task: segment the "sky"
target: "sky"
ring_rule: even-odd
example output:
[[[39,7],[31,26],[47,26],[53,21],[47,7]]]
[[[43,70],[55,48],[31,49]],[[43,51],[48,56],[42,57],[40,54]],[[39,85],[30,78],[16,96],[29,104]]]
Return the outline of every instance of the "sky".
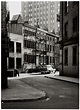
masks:
[[[10,10],[10,20],[11,20],[13,15],[21,13],[21,2],[19,1],[7,1],[9,10]]]

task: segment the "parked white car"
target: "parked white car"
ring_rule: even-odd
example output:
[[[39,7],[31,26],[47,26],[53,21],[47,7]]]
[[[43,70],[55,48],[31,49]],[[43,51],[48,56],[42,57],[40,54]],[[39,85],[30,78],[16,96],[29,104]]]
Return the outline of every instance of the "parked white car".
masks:
[[[55,73],[56,69],[54,68],[50,65],[46,65],[48,71],[49,69],[50,73]]]

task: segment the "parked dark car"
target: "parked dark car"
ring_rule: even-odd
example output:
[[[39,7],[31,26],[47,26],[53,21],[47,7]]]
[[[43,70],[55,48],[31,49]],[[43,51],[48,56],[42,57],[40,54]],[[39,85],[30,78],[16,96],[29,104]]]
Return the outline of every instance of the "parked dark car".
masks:
[[[49,74],[50,72],[45,65],[40,65],[35,68],[31,68],[26,71],[29,73],[34,73],[41,72],[41,74]]]

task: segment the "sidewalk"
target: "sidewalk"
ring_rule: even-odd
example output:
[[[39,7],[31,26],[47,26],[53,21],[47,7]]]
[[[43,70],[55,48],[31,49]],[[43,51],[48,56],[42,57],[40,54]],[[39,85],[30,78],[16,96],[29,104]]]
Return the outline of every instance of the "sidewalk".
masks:
[[[48,78],[60,80],[70,82],[79,84],[77,83],[79,83],[79,79],[77,78],[69,77],[65,76],[61,76],[52,74],[44,76],[47,78]]]
[[[26,84],[23,82],[17,79],[8,79],[8,88],[3,90],[2,89],[1,96],[1,101],[4,102],[9,102],[13,101],[11,102],[16,101],[30,101],[34,100],[45,99],[46,97],[46,93],[43,91],[41,91],[35,88],[30,86],[27,84]]]

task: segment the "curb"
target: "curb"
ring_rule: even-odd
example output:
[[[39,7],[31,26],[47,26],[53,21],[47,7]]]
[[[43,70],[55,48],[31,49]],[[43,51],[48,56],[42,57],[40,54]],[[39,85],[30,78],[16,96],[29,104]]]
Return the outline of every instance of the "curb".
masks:
[[[7,100],[1,100],[1,103],[10,102],[28,102],[26,101],[30,102],[28,101],[34,101],[43,100],[49,97],[47,96],[46,92],[44,96],[32,99],[19,99],[11,100],[13,99]]]
[[[74,82],[67,80],[55,78],[46,76],[44,76],[44,77],[52,79],[59,80],[71,83],[78,84],[80,83],[78,82]]]

